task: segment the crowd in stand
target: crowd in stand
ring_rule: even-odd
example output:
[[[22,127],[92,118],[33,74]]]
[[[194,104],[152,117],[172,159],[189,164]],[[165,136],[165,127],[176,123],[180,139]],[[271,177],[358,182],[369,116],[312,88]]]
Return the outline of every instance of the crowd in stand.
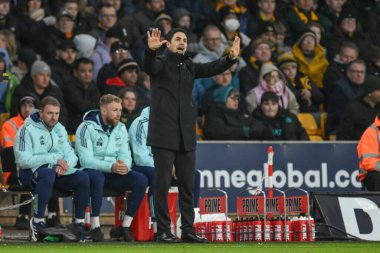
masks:
[[[150,78],[142,67],[144,54],[147,49],[147,31],[157,28],[161,31],[162,39],[173,28],[181,28],[187,31],[188,46],[187,53],[195,63],[207,63],[229,54],[235,35],[240,38],[241,54],[237,63],[226,71],[211,78],[195,79],[193,93],[193,105],[197,108],[201,138],[208,140],[310,140],[296,115],[300,113],[310,113],[318,124],[324,124],[324,137],[335,136],[337,140],[358,140],[380,111],[380,1],[376,0],[167,0],[62,0],[58,1],[40,0],[0,0],[0,115],[6,115],[11,118],[3,126],[1,134],[1,147],[11,147],[17,130],[32,111],[47,95],[56,98],[60,105],[59,121],[66,129],[69,134],[74,135],[87,112],[99,108],[99,98],[107,93],[120,97],[122,105],[121,121],[128,129],[141,112],[150,105]],[[58,213],[57,208],[52,203],[52,213]],[[164,45],[159,51],[166,50]]]
[[[357,140],[367,125],[378,112],[378,94],[371,94],[380,87],[365,89],[366,75],[380,76],[380,51],[377,39],[380,19],[380,5],[379,1],[337,0],[224,0],[196,1],[148,0],[143,1],[127,0],[64,0],[60,1],[28,0],[18,1],[0,0],[0,70],[2,74],[0,85],[0,113],[10,113],[11,118],[17,115],[20,98],[30,94],[38,101],[48,95],[57,98],[62,106],[60,121],[70,134],[74,134],[82,119],[85,112],[98,107],[97,101],[102,94],[120,95],[124,101],[122,121],[129,125],[150,102],[150,79],[142,68],[142,58],[147,47],[146,32],[154,28],[160,28],[163,37],[174,27],[184,28],[188,33],[188,53],[195,62],[203,63],[212,61],[228,53],[234,37],[239,35],[242,47],[240,60],[229,70],[215,77],[194,80],[193,101],[199,112],[199,128],[204,131],[203,139],[266,140],[270,139],[289,140],[289,136],[283,133],[289,121],[299,123],[294,114],[311,113],[318,124],[327,114],[325,129],[326,139],[331,136],[346,140]],[[278,97],[279,111],[270,119],[265,119],[273,135],[252,134],[262,103],[262,95],[266,92],[274,92]],[[237,108],[226,107],[229,95],[234,96],[238,104]],[[217,122],[225,126],[222,130],[212,126]],[[135,100],[134,108],[127,100]],[[306,139],[294,136],[292,140]]]

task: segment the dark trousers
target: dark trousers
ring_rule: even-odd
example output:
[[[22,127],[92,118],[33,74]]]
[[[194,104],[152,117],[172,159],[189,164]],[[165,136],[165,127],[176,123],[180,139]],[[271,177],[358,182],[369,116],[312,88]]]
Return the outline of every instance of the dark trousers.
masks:
[[[56,176],[55,170],[47,167],[48,166],[42,166],[33,173],[31,169],[20,170],[19,175],[19,180],[23,185],[32,187],[34,188],[35,204],[34,217],[39,218],[44,218],[45,210],[54,188],[58,190],[69,191],[74,191],[75,216],[79,219],[84,219],[86,206],[89,196],[89,179],[87,175],[81,171],[78,171],[70,175]]]
[[[153,147],[152,150],[155,166],[155,181],[154,202],[157,225],[157,232],[158,234],[170,232],[170,226],[171,222],[169,213],[167,200],[172,176],[173,165],[175,166],[177,179],[178,179],[179,200],[179,205],[181,213],[181,228],[183,233],[196,233],[193,225],[194,219],[194,182],[195,160],[195,151],[177,151]]]
[[[376,171],[371,171],[365,175],[364,184],[367,189],[367,190],[372,191],[380,191],[380,172]]]
[[[90,180],[90,194],[91,212],[91,216],[94,217],[99,216],[102,203],[103,193],[103,187],[106,187],[112,189],[121,193],[127,191],[132,191],[127,200],[127,206],[126,215],[132,217],[135,215],[144,197],[145,193],[148,183],[146,176],[138,172],[131,170],[126,175],[122,175],[111,173],[104,173],[100,171],[93,169],[85,169],[84,172],[89,176]]]

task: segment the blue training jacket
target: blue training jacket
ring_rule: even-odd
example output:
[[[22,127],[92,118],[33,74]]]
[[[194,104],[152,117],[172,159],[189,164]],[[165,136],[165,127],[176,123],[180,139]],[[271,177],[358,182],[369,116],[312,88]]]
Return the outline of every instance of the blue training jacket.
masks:
[[[108,173],[112,173],[112,165],[121,159],[127,166],[130,171],[131,167],[132,161],[129,145],[129,139],[127,130],[124,124],[120,122],[114,127],[107,130],[103,129],[100,117],[100,110],[91,110],[84,115],[83,121],[76,131],[75,145],[75,149],[79,158],[80,164],[82,169],[86,168],[99,170]]]
[[[154,167],[153,155],[151,151],[151,147],[147,143],[147,135],[148,131],[149,117],[150,107],[145,107],[142,112],[141,115],[134,120],[129,129],[129,135],[132,152],[134,161],[137,166],[145,166]]]
[[[14,148],[17,169],[30,169],[34,172],[43,165],[48,165],[49,168],[55,168],[58,159],[63,159],[69,164],[69,170],[64,174],[67,175],[71,174],[76,171],[75,167],[77,163],[78,159],[72,147],[65,129],[63,125],[58,122],[50,131],[45,124],[40,118],[38,111],[34,111],[25,121],[23,126],[17,131]]]

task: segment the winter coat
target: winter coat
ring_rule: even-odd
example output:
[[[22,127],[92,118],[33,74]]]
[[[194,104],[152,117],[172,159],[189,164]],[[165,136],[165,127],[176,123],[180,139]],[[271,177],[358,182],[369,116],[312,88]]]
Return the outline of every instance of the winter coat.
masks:
[[[145,107],[141,113],[141,115],[134,120],[129,129],[129,133],[130,143],[131,148],[135,165],[140,166],[145,166],[154,167],[154,162],[152,153],[151,148],[147,143],[148,130],[149,120],[150,107]]]
[[[101,122],[100,110],[93,110],[86,113],[81,124],[78,128],[76,134],[75,148],[79,158],[81,168],[93,169],[108,173],[112,173],[112,165],[119,160],[123,161],[130,170],[131,168],[132,160],[129,145],[129,139],[127,130],[124,124],[120,122],[114,127],[106,126]]]
[[[324,48],[320,45],[316,45],[314,51],[314,55],[312,59],[308,61],[302,51],[300,46],[296,43],[293,47],[293,53],[296,59],[299,64],[299,72],[300,72],[310,77],[316,84],[318,88],[323,88],[323,82],[324,74],[327,68],[329,63],[326,57]]]
[[[151,78],[151,102],[150,121],[148,135],[148,142],[150,146],[155,147],[166,148],[172,150],[178,150],[183,148],[186,151],[190,151],[195,150],[196,143],[195,132],[197,109],[192,100],[192,91],[194,84],[194,79],[208,77],[215,75],[224,71],[233,65],[236,61],[231,59],[227,56],[212,62],[201,64],[195,63],[186,55],[175,54],[167,50],[163,55],[157,56],[156,52],[146,51],[143,63],[143,69]],[[183,147],[180,147],[181,137],[183,141]]]
[[[378,104],[373,108],[361,98],[356,99],[348,104],[341,117],[337,131],[337,140],[360,140],[360,138],[364,132],[372,123],[380,111],[380,104]]]
[[[19,130],[16,135],[14,149],[16,165],[18,169],[30,169],[34,172],[41,166],[46,165],[50,168],[55,169],[55,165],[57,164],[57,160],[61,159],[66,161],[70,169],[64,174],[67,175],[71,174],[76,171],[75,167],[77,163],[78,159],[72,147],[65,129],[66,128],[58,122],[50,131],[46,126],[44,122],[40,119],[38,111],[34,111],[25,121],[24,125]]]
[[[300,122],[298,121],[297,116],[291,113],[287,110],[280,108],[276,116],[272,119],[265,116],[262,111],[260,106],[253,111],[252,116],[252,123],[250,131],[252,136],[252,140],[310,140],[305,130],[302,126]]]
[[[205,122],[203,127],[204,135],[205,135],[204,140],[245,140],[250,139],[249,129],[251,122],[251,117],[247,114],[242,113],[238,110],[234,110],[228,109],[223,105],[217,106],[212,106],[209,110],[205,117]]]
[[[65,83],[62,90],[63,92],[64,99],[67,105],[68,114],[67,131],[70,133],[75,134],[78,127],[81,124],[84,114],[90,110],[97,109],[99,103],[100,95],[98,90],[94,83],[93,83],[86,89],[79,79],[73,77],[70,82]]]

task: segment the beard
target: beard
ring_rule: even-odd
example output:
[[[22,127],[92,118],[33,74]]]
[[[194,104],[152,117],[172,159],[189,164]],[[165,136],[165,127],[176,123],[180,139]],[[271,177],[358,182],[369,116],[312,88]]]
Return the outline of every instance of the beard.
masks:
[[[110,118],[106,118],[106,122],[107,124],[112,126],[113,127],[114,127],[118,124],[119,120],[120,119]]]

